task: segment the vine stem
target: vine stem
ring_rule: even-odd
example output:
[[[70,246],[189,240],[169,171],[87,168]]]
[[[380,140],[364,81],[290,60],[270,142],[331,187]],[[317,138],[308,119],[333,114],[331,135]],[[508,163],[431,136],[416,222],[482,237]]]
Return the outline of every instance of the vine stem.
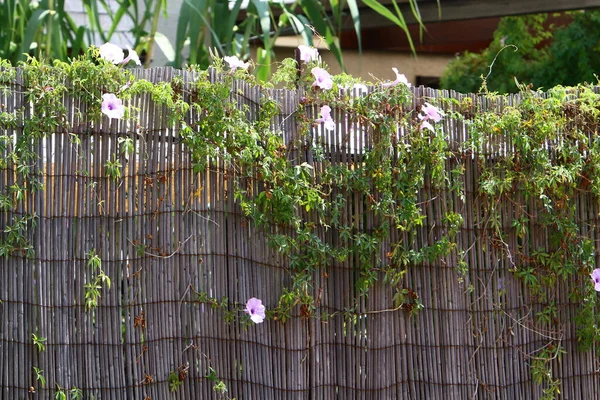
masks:
[[[194,234],[192,234],[186,239],[182,242],[180,242],[177,248],[174,252],[167,256],[163,256],[154,254],[144,251],[144,254],[153,257],[165,259],[171,258],[173,256],[178,253],[182,246],[194,236]],[[127,241],[134,246],[137,246],[128,238],[127,237]]]

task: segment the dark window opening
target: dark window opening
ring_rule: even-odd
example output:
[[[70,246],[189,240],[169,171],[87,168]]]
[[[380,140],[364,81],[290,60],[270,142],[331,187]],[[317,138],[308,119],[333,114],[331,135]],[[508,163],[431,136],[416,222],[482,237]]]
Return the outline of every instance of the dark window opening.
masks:
[[[439,89],[440,85],[440,77],[426,76],[418,76],[417,74],[416,81],[416,86],[422,86],[429,87],[435,89]]]

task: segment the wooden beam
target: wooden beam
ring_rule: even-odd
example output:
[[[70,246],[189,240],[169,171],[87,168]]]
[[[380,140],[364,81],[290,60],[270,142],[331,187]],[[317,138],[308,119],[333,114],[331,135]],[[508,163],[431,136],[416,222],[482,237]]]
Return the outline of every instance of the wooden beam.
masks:
[[[507,16],[583,9],[600,8],[600,0],[476,0],[440,0],[441,9],[438,9],[437,0],[419,0],[418,5],[423,22],[435,22]],[[362,28],[366,29],[378,27],[393,26],[394,24],[369,8],[365,7],[360,10]],[[409,5],[406,1],[398,4],[408,24],[416,23]],[[352,29],[352,24],[350,19],[345,28]],[[391,5],[386,5],[394,14],[395,12]],[[389,3],[387,0],[381,3]]]

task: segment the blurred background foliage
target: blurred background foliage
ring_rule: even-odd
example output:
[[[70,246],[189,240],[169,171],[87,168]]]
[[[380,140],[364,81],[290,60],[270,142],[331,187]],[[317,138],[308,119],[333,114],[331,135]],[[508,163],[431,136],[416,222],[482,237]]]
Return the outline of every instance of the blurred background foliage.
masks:
[[[554,16],[543,14],[502,18],[489,47],[480,53],[464,53],[450,62],[440,81],[440,87],[466,93],[476,93],[480,90],[503,93],[511,93],[519,91],[515,79],[521,83],[546,90],[557,85],[576,85],[583,82],[596,83],[600,68],[600,11],[578,11]],[[554,23],[556,17],[562,18],[560,24]],[[485,78],[485,87],[482,87]]]
[[[110,41],[119,23],[125,18],[131,21],[132,46],[145,60],[146,67],[151,62],[156,46],[160,47],[172,66],[182,67],[188,63],[208,67],[211,50],[215,49],[219,55],[235,55],[242,59],[249,59],[251,44],[256,50],[256,73],[259,79],[265,79],[271,74],[275,40],[282,34],[300,34],[307,45],[312,45],[313,34],[318,34],[326,44],[344,71],[344,61],[338,38],[344,25],[350,22],[358,36],[360,48],[360,15],[357,0],[333,0],[326,2],[315,0],[284,0],[275,2],[256,0],[183,0],[177,21],[175,42],[171,43],[157,28],[160,16],[167,17],[167,0],[82,0],[89,22],[79,25],[69,14],[67,0],[2,0],[0,4],[0,58],[10,60],[13,64],[29,55],[39,58],[65,60],[69,57],[79,54],[92,44],[97,45]],[[405,20],[396,1],[392,0],[394,12],[374,0],[364,0],[363,4],[380,14],[404,30],[414,51],[414,46]],[[413,16],[420,22],[417,0],[410,0]],[[111,23],[106,25],[99,17],[101,13],[109,16]]]

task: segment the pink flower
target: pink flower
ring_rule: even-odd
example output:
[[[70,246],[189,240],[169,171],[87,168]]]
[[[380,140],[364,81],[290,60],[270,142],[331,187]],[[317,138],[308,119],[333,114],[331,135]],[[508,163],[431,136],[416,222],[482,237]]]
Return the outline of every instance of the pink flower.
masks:
[[[423,103],[426,105],[422,106],[421,111],[426,115],[420,116],[418,117],[423,120],[431,119],[435,122],[439,122],[441,119],[443,115],[440,110],[428,103]]]
[[[435,132],[435,130],[433,126],[427,121],[426,120],[422,122],[419,129],[421,130],[425,129],[429,129],[430,131]]]
[[[398,69],[394,67],[394,68],[391,69],[395,72],[396,76],[396,78],[394,81],[385,83],[381,85],[385,88],[395,86],[400,83],[401,83],[408,87],[410,89],[411,85],[404,74],[399,74]]]
[[[125,65],[131,61],[134,61],[136,65],[140,66],[141,62],[137,53],[137,52],[129,47],[127,47],[128,51],[128,56],[123,60],[121,64]]]
[[[311,72],[315,78],[315,81],[312,86],[317,86],[322,89],[327,90],[332,89],[333,83],[330,75],[327,71],[323,69],[318,67],[313,67]]]
[[[125,110],[121,100],[117,98],[113,93],[107,93],[102,96],[103,101],[101,109],[103,114],[107,115],[110,119],[114,118],[119,119],[123,117]]]
[[[115,64],[119,64],[123,62],[124,57],[123,50],[119,46],[109,43],[105,43],[99,47],[100,57],[109,61]]]
[[[439,122],[444,114],[438,109],[434,106],[428,103],[424,103],[421,109],[422,114],[418,116],[422,122],[419,129],[428,129],[434,132],[436,131],[429,121],[430,120],[435,122]]]
[[[299,45],[298,48],[300,52],[300,59],[305,63],[309,63],[310,61],[317,60],[319,54],[318,49],[304,45]]]
[[[263,322],[266,317],[265,312],[265,306],[263,305],[261,300],[253,297],[248,300],[246,304],[245,312],[250,315],[250,319],[257,324]]]
[[[600,292],[600,268],[598,268],[594,270],[593,271],[590,275],[591,276],[591,280],[594,284],[594,288],[595,290]]]
[[[248,62],[245,63],[242,61],[236,56],[226,56],[223,58],[225,62],[227,62],[231,70],[231,71],[235,71],[238,67],[242,69],[247,70],[249,66]]]
[[[324,123],[324,126],[326,130],[334,130],[335,128],[335,123],[330,114],[331,113],[331,109],[329,106],[325,105],[321,107],[320,112],[321,118],[316,119],[315,122],[322,123]]]

